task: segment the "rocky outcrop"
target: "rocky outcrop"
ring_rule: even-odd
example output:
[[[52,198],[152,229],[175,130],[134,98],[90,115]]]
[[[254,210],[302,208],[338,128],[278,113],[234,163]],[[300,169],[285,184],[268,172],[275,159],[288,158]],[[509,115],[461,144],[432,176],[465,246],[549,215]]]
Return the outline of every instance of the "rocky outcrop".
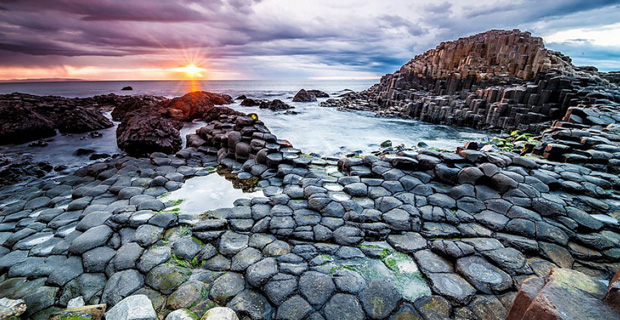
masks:
[[[304,89],[302,89],[296,93],[292,100],[294,102],[311,102],[316,101],[316,96],[308,92]]]
[[[313,102],[318,100],[315,98],[325,98],[330,96],[326,93],[322,91],[314,89],[312,90],[308,90],[302,89],[296,93],[292,100],[294,102]]]
[[[158,97],[138,97],[128,100],[113,112],[113,117],[119,118],[121,122],[117,129],[117,143],[120,148],[129,154],[136,155],[146,155],[154,152],[173,153],[181,149],[182,143],[179,131],[183,126],[182,121],[190,121],[196,119],[200,119],[208,122],[218,118],[222,114],[238,114],[233,109],[217,106],[223,104],[229,104],[233,100],[230,96],[201,91],[196,91],[174,99],[166,99]]]
[[[62,133],[81,133],[112,127],[113,123],[100,112],[107,109],[125,99],[116,95],[102,96],[97,96],[90,98],[68,98],[49,96],[38,96],[15,93],[6,95],[0,95],[0,144],[22,143],[56,135],[56,129]]]
[[[216,105],[223,105],[232,103],[232,96],[218,94],[202,91],[196,91],[184,95],[181,97],[163,101],[155,107],[161,109],[168,113],[171,118],[184,121],[189,121],[195,119],[201,119],[205,121],[210,121],[219,117],[220,114],[237,114],[233,109],[216,107]]]
[[[33,162],[29,156],[15,155],[11,154],[5,155],[0,154],[0,188],[9,185],[31,178],[40,178],[44,176],[52,170],[52,166],[44,162],[39,163]]]
[[[315,89],[310,89],[312,90],[307,90],[307,94],[308,93],[318,98],[328,98],[329,96],[330,95],[322,91]]]
[[[262,101],[250,98],[244,98],[240,104],[242,106],[248,107],[259,106],[261,102]]]
[[[539,72],[545,72],[553,69],[565,72],[574,72],[571,59],[559,53],[551,51],[545,48],[542,38],[532,37],[529,32],[497,30],[492,30],[453,41],[443,42],[435,48],[415,57],[393,74],[384,76],[379,85],[379,91],[386,91],[393,88],[398,89],[413,89],[433,91],[437,94],[453,94],[463,89],[469,89],[473,86],[487,83],[491,84],[511,81],[515,79],[526,80],[534,79]]]
[[[127,99],[118,105],[112,110],[111,115],[114,121],[121,121],[128,113],[140,111],[142,109],[147,109],[151,110],[156,109],[155,106],[162,102],[166,100],[166,98],[158,96],[151,96],[146,95],[142,96],[133,96]]]
[[[127,117],[120,123],[117,129],[117,143],[119,148],[132,155],[136,155],[140,156],[149,154],[153,152],[173,153],[181,149],[182,143],[179,131],[183,125],[179,122],[174,120],[163,118],[160,114],[138,113]]]
[[[100,111],[90,108],[77,107],[55,115],[50,115],[59,131],[62,133],[79,133],[86,132],[108,128],[113,126],[113,124],[109,119],[102,115]]]
[[[15,144],[39,139],[56,135],[56,133],[53,122],[29,108],[18,105],[4,104],[0,106],[0,144]]]
[[[294,107],[289,105],[282,101],[278,99],[273,99],[275,100],[269,101],[270,100],[261,101],[259,108],[264,109],[268,109],[274,111],[293,109]]]

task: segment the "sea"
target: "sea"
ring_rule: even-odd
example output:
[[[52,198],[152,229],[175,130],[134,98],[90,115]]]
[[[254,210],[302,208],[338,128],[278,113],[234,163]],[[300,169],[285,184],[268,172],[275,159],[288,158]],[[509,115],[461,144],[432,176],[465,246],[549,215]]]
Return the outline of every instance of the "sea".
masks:
[[[375,117],[374,113],[365,111],[339,111],[335,108],[320,107],[319,103],[329,98],[319,98],[317,102],[292,102],[293,95],[301,89],[316,89],[326,92],[333,99],[349,90],[360,91],[373,85],[379,80],[299,80],[194,81],[89,81],[0,83],[0,94],[18,92],[39,95],[51,95],[69,97],[86,97],[113,93],[119,95],[155,95],[173,98],[197,90],[228,94],[234,98],[241,95],[257,99],[279,99],[295,107],[296,114],[240,106],[241,99],[228,106],[245,113],[255,113],[278,138],[287,140],[305,153],[314,153],[324,156],[343,156],[352,152],[367,153],[378,149],[383,141],[391,140],[394,145],[417,146],[421,141],[430,147],[453,150],[468,141],[477,141],[487,139],[487,133],[471,129],[431,124],[415,120]],[[37,147],[26,144],[0,146],[0,154],[26,154],[38,161],[44,161],[56,165],[78,167],[93,162],[86,156],[74,156],[75,151],[79,148],[89,148],[98,153],[113,154],[120,153],[115,140],[116,122],[115,127],[101,130],[102,137],[94,138],[87,134],[58,135],[47,140],[47,147]],[[184,126],[181,133],[183,138],[205,124],[199,120]],[[124,92],[121,88],[131,86],[133,90]]]

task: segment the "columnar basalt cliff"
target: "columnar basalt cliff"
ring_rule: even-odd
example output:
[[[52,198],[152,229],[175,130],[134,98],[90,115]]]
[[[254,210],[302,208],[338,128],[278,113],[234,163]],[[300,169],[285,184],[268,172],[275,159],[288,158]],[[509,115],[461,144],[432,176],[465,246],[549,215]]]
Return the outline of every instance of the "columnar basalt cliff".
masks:
[[[434,49],[417,56],[403,66],[393,74],[384,76],[379,85],[380,91],[387,91],[392,88],[403,89],[433,90],[437,94],[452,94],[463,89],[470,89],[475,85],[505,81],[524,80],[533,80],[538,73],[553,70],[572,72],[574,71],[570,58],[545,48],[541,37],[532,37],[529,32],[494,30],[449,42],[443,42]]]
[[[330,99],[321,106],[336,106],[343,109],[372,110],[379,116],[411,118],[433,123],[470,127],[498,132],[508,132],[516,130],[543,135],[542,144],[534,151],[538,154],[552,160],[574,163],[587,163],[588,167],[610,172],[619,172],[620,150],[615,145],[619,140],[617,125],[620,120],[620,90],[615,84],[615,73],[603,73],[592,67],[577,67],[572,65],[570,59],[562,54],[545,49],[541,38],[533,37],[528,32],[492,30],[484,33],[441,44],[436,48],[414,58],[395,73],[384,76],[379,83],[361,93],[348,93],[339,99]]]

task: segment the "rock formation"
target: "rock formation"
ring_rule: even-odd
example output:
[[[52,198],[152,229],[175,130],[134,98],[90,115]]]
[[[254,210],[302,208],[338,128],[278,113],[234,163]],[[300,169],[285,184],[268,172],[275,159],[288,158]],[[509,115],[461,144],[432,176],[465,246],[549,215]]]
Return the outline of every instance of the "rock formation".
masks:
[[[20,143],[39,139],[56,135],[56,129],[62,133],[80,133],[112,127],[113,123],[100,112],[120,102],[123,98],[114,95],[102,96],[97,96],[90,98],[68,98],[49,96],[42,97],[25,94],[13,93],[15,94],[0,95],[0,144]]]
[[[316,96],[308,92],[304,89],[302,89],[296,93],[292,100],[294,102],[311,102],[316,101]]]
[[[308,90],[302,89],[296,93],[292,100],[294,102],[312,102],[318,100],[315,98],[323,98],[328,97],[330,96],[326,93],[322,91],[314,89],[312,90]]]
[[[443,42],[435,48],[415,57],[394,74],[384,76],[379,85],[381,92],[392,88],[403,89],[421,89],[434,91],[438,94],[452,94],[463,89],[468,89],[477,84],[484,83],[496,83],[513,79],[531,80],[540,72],[555,70],[570,72],[574,71],[571,63],[571,59],[557,52],[551,51],[545,48],[542,38],[532,37],[529,32],[496,30],[492,30],[483,33],[449,42]]]
[[[484,33],[441,44],[436,48],[414,58],[395,73],[384,76],[378,84],[361,93],[348,93],[339,99],[328,99],[322,106],[335,106],[343,109],[372,110],[379,116],[411,118],[433,123],[470,127],[498,132],[511,132],[515,130],[543,135],[542,142],[533,152],[549,159],[574,163],[586,163],[586,167],[609,172],[620,172],[620,154],[614,144],[620,139],[616,123],[620,122],[620,90],[613,82],[613,74],[602,73],[592,67],[576,67],[562,54],[545,49],[541,39],[517,30],[509,31],[492,30]]]
[[[237,114],[237,112],[229,108],[216,106],[231,103],[233,99],[229,96],[200,91],[196,91],[174,99],[168,99],[157,97],[138,97],[130,99],[113,111],[112,116],[122,121],[117,129],[117,143],[120,148],[129,154],[136,155],[147,155],[153,152],[173,153],[181,149],[182,141],[179,132],[183,125],[181,121],[190,121],[194,119],[200,119],[206,121],[211,121],[218,118],[222,114]]]
[[[275,99],[271,101],[266,100],[261,102],[259,106],[259,108],[268,109],[274,111],[293,109],[294,107],[289,105],[282,101],[278,99]]]

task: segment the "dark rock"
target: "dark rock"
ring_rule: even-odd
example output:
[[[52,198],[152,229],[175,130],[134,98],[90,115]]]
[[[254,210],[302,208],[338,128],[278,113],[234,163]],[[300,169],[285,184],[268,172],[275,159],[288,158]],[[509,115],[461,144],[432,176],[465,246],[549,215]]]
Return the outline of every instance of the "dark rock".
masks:
[[[269,109],[273,111],[285,110],[294,108],[295,107],[289,105],[278,99],[276,99],[272,101],[262,101],[259,106],[260,108],[265,109]]]
[[[117,143],[120,148],[129,154],[139,156],[144,156],[154,152],[161,152],[171,154],[176,152],[181,149],[182,142],[179,131],[179,125],[176,125],[171,121],[156,114],[141,114],[133,116],[127,117],[119,124],[116,132],[117,138]]]
[[[0,103],[0,144],[16,144],[28,141],[35,140],[56,135],[56,131],[54,127],[54,123],[50,120],[27,107],[9,103]]]
[[[304,89],[301,89],[301,90],[297,92],[293,98],[292,102],[311,102],[316,101],[316,96],[312,94]]]
[[[329,300],[325,306],[324,311],[326,320],[361,320],[365,319],[365,315],[359,302],[355,296],[346,294],[338,293]]]
[[[360,293],[359,297],[363,307],[366,312],[367,316],[373,319],[382,319],[387,317],[397,306],[397,305],[400,300],[400,295],[392,283],[384,280],[374,280]]]

